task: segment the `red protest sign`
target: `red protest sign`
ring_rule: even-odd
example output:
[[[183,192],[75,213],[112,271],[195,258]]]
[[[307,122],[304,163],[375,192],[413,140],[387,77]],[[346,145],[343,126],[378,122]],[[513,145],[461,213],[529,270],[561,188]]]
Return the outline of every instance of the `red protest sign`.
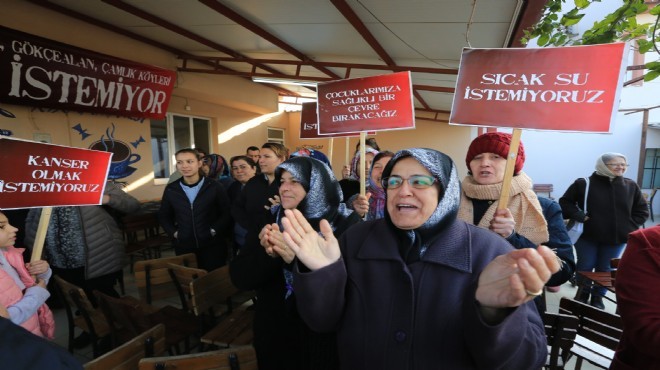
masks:
[[[628,47],[625,43],[553,48],[521,49],[464,49],[462,56],[450,118],[450,124],[590,132],[609,133],[615,117],[625,70]]]
[[[12,104],[117,115],[122,116],[161,119],[165,117],[176,77],[174,71],[134,62],[79,48],[0,26],[0,101]]]
[[[373,131],[415,128],[410,72],[400,72],[384,75],[336,81],[320,84],[317,89],[318,99],[318,110],[319,134],[324,135],[328,134],[351,133],[366,131]]]
[[[30,208],[35,207],[58,206],[96,205],[101,203],[112,154],[108,152],[90,150],[0,137],[0,162],[5,164],[0,173],[0,209]]]
[[[317,106],[316,102],[305,102],[307,103],[302,103],[301,118],[300,139],[316,139],[340,137],[355,137],[359,136],[359,133],[329,134],[320,135],[318,132],[317,111]],[[369,132],[369,135],[375,135],[375,132]]]

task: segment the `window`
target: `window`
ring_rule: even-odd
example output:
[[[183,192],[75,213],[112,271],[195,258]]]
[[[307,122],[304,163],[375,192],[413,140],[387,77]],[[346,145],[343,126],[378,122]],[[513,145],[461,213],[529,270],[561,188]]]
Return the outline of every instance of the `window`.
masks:
[[[284,129],[274,128],[270,128],[270,126],[267,130],[267,142],[278,143],[284,145],[285,145],[284,134]]]
[[[166,183],[168,178],[175,170],[174,157],[174,153],[181,149],[190,147],[199,148],[208,151],[210,147],[210,120],[196,117],[168,114],[164,120],[151,120],[151,142],[154,173],[154,177],[157,183]]]
[[[655,148],[653,149],[646,149],[646,153],[644,163],[643,175],[641,188],[648,189],[660,188],[660,148]]]

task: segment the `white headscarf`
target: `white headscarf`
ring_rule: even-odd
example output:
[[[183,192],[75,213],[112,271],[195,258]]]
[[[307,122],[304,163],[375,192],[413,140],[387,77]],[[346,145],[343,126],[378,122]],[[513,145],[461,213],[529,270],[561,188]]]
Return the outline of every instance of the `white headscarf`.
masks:
[[[615,158],[623,158],[627,164],[627,159],[625,155],[618,153],[612,152],[608,152],[603,154],[597,159],[595,167],[597,174],[603,176],[610,177],[608,178],[613,179],[618,176],[611,172],[611,171],[606,164],[608,162]],[[625,168],[624,171],[625,174]]]

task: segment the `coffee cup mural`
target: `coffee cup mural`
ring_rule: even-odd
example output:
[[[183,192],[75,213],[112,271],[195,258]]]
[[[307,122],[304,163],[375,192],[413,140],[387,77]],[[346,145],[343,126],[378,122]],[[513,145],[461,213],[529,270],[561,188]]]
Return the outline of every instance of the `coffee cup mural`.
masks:
[[[141,158],[140,154],[132,153],[129,145],[121,140],[113,139],[102,139],[93,143],[89,148],[89,149],[101,151],[105,151],[113,153],[112,159],[108,176],[109,179],[114,179],[126,177],[133,173],[136,169],[128,166],[132,164],[138,162]]]

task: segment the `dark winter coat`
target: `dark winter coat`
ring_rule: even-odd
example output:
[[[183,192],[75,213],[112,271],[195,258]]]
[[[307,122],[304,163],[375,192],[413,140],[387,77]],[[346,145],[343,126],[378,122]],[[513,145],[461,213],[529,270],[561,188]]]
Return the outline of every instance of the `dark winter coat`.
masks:
[[[271,221],[272,216],[269,210],[263,208],[266,206],[272,206],[268,199],[274,197],[278,192],[278,185],[274,182],[269,185],[266,175],[261,174],[257,174],[246,183],[237,199],[233,201],[231,209],[231,215],[236,223],[247,230],[247,239],[251,238],[255,239],[262,227]]]
[[[497,256],[510,252],[514,248],[498,235],[456,219],[460,198],[460,184],[455,166],[449,157],[431,149],[407,149],[396,154],[384,169],[383,178],[388,176],[400,158],[412,157],[423,165],[435,178],[440,187],[438,207],[424,224],[413,230],[398,229],[392,222],[386,208],[385,218],[356,225],[344,233],[339,240],[342,259],[323,268],[310,272],[301,263],[295,264],[294,289],[297,295],[299,312],[309,326],[316,331],[337,331],[341,369],[347,370],[377,369],[381,370],[460,369],[539,369],[546,360],[547,344],[542,321],[532,301],[510,310],[507,316],[497,326],[484,323],[475,296],[480,273]]]
[[[297,314],[295,292],[286,298],[287,287],[283,271],[292,269],[281,258],[268,256],[257,238],[250,238],[230,264],[231,281],[238,287],[245,290],[257,290],[257,300],[254,325],[254,345],[257,351],[260,369],[314,370],[333,369],[337,368],[337,355],[334,335],[313,333]],[[295,157],[281,164],[277,169],[274,184],[278,185],[282,170],[290,172],[303,186],[308,193],[297,207],[310,221],[317,230],[320,219],[326,219],[332,226],[336,235],[340,235],[352,225],[361,222],[361,218],[354,212],[346,209],[342,201],[340,187],[328,167],[316,159],[305,157]],[[270,223],[279,222],[284,214],[279,207],[270,218]]]
[[[225,243],[220,234],[228,228],[230,217],[230,204],[225,190],[219,182],[206,178],[203,183],[192,205],[181,187],[181,179],[167,185],[164,192],[158,216],[160,224],[168,235],[173,238],[176,248],[181,251],[210,247],[221,247]],[[212,228],[217,234],[213,236],[211,230]],[[177,237],[173,237],[176,231]]]
[[[83,251],[85,260],[85,278],[89,279],[102,276],[119,271],[124,267],[125,245],[122,232],[115,219],[104,207],[107,207],[124,214],[135,212],[141,207],[139,201],[125,192],[114,183],[108,182],[103,193],[110,196],[110,202],[104,206],[87,206],[75,207],[79,210],[84,239],[83,243],[85,250]],[[26,231],[25,242],[26,246],[33,247],[41,213],[41,209],[31,209],[26,219]],[[45,250],[45,254],[58,252]]]
[[[585,223],[585,214],[582,209],[584,202],[584,197],[586,186],[585,180],[581,178],[571,184],[559,201],[564,218],[584,222],[584,230],[581,238],[598,243],[612,245],[626,243],[628,234],[643,225],[649,215],[647,204],[642,195],[640,188],[633,180],[620,176],[613,179],[593,173],[589,178],[590,182],[587,203],[587,214],[589,218]]]

